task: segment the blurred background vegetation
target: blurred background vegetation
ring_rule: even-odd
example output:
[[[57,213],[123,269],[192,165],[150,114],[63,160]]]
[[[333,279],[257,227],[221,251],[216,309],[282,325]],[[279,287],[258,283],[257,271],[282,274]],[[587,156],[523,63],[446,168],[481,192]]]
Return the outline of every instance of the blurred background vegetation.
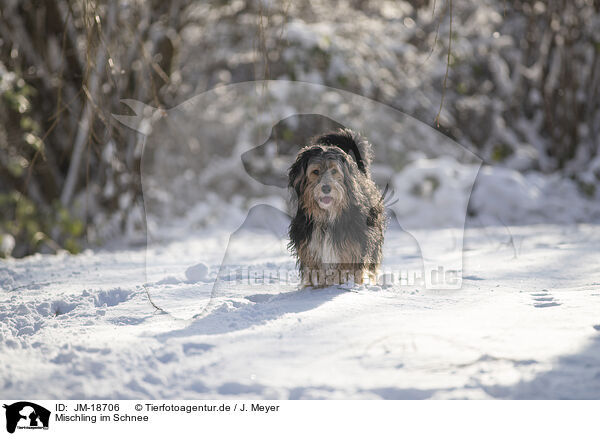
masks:
[[[318,83],[350,91],[390,105],[438,129],[491,163],[524,172],[533,170],[572,179],[585,197],[597,198],[600,175],[600,2],[593,0],[416,0],[394,1],[356,0],[340,2],[313,1],[140,1],[0,0],[0,256],[22,257],[36,252],[51,253],[64,249],[76,253],[86,246],[102,244],[121,235],[143,230],[140,177],[141,135],[117,122],[111,115],[132,113],[120,100],[135,99],[156,107],[170,108],[197,94],[221,85],[252,80],[283,79]]]

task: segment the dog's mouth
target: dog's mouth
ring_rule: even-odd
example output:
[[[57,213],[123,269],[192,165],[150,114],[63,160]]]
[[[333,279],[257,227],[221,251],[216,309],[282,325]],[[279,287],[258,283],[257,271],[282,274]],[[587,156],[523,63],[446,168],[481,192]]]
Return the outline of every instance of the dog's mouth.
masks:
[[[333,197],[331,196],[322,196],[318,200],[320,204],[326,206],[326,207],[331,205],[333,202]]]

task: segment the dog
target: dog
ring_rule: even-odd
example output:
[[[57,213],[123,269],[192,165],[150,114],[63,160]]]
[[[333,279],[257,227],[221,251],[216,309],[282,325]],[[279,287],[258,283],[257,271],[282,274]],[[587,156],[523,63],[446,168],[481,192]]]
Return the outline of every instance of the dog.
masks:
[[[371,177],[370,168],[372,157],[372,148],[368,141],[350,129],[340,129],[313,138],[308,145],[300,150],[288,173],[288,186],[297,199],[297,211],[290,224],[289,231],[290,242],[288,247],[296,257],[303,285],[317,288],[351,282],[362,285],[366,274],[372,281],[376,279],[382,256],[382,248],[386,223],[384,211],[383,197]]]

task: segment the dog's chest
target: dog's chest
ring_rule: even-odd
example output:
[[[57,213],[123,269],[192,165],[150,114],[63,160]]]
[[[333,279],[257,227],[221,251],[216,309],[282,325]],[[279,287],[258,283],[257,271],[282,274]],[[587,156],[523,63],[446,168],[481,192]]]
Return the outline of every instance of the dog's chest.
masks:
[[[318,230],[313,232],[308,246],[311,256],[317,261],[319,261],[324,264],[332,264],[339,263],[339,256],[333,244],[329,232]]]

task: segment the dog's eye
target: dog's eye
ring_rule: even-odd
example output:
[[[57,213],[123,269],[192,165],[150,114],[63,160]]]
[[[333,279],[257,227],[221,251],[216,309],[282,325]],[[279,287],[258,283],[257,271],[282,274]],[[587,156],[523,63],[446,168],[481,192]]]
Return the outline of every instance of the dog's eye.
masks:
[[[331,173],[332,175],[337,174],[338,170],[337,172],[337,168],[336,170],[335,168],[331,170]]]
[[[316,169],[312,171],[312,174],[317,175],[319,175],[319,171],[320,170]]]

